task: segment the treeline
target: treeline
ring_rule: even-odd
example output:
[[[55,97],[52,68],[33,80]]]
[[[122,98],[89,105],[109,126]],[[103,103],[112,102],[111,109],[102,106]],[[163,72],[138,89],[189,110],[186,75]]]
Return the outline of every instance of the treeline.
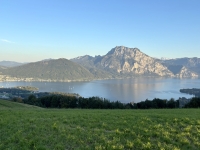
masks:
[[[185,105],[185,108],[200,108],[200,97],[193,97],[190,102]]]
[[[112,102],[104,98],[94,97],[86,98],[82,97],[65,95],[57,94],[52,94],[54,95],[50,95],[38,98],[37,99],[35,95],[31,95],[27,98],[29,99],[24,99],[22,102],[27,104],[34,105],[47,108],[74,108],[93,109],[148,109],[155,108],[153,109],[166,108],[178,108],[179,106],[179,102],[174,100],[175,99],[168,100],[170,101],[155,98],[152,101],[148,100],[137,103],[127,103],[125,104],[118,101]],[[14,99],[14,101],[21,102],[21,101]]]
[[[154,108],[152,109],[168,108],[179,108],[180,104],[179,106],[180,101],[179,100],[175,100],[172,98],[169,100],[164,100],[156,98],[152,100],[148,100],[144,101],[134,104],[133,108],[140,109],[149,109]],[[200,108],[200,97],[194,97],[182,108]]]
[[[14,97],[13,101],[18,102],[20,102],[41,107],[48,108],[72,108],[93,109],[154,109],[179,108],[179,100],[174,100],[173,98],[169,100],[165,100],[157,98],[156,98],[152,100],[146,100],[141,102],[135,103],[122,103],[118,101],[112,102],[104,98],[96,97],[91,97],[87,98],[75,96],[64,95],[56,94],[52,94],[54,95],[49,95],[42,97],[36,98],[36,96],[35,95],[31,95],[26,99],[23,100],[15,98]],[[186,104],[184,108],[199,108],[200,106],[200,99],[199,97],[195,97],[191,99],[191,101],[187,104]]]
[[[179,100],[176,100],[176,102],[173,98],[169,100],[165,100],[157,98],[156,98],[152,100],[147,100],[140,102],[134,104],[133,108],[140,109],[152,109],[150,108],[154,109],[167,108],[179,108]]]
[[[31,95],[28,97],[29,98],[22,101],[27,104],[34,105],[47,108],[75,108],[94,109],[122,109],[126,108],[126,105],[118,101],[114,102],[110,102],[110,101],[104,98],[94,97],[86,98],[73,96],[59,95],[51,95],[43,97],[37,98],[33,95]]]

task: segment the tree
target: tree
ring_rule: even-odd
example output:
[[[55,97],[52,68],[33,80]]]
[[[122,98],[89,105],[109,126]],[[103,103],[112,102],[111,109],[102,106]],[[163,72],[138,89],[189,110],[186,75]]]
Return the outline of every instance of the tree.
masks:
[[[167,108],[176,108],[176,101],[172,98],[168,101],[167,102]]]
[[[28,99],[27,103],[33,105],[35,105],[36,101],[37,100],[35,95],[31,94],[28,98]]]

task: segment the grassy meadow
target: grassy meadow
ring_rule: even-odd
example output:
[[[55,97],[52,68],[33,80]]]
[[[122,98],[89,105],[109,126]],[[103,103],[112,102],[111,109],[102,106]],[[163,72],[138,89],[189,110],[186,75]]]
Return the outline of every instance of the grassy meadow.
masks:
[[[200,109],[167,109],[131,110],[113,110],[83,109],[46,109],[28,105],[2,100],[0,100],[0,149],[4,150],[7,149],[17,150],[30,149],[36,150],[55,149],[61,150],[68,149],[95,149],[97,150],[106,149],[110,150],[115,149],[147,149],[173,150],[184,149],[186,150],[191,149],[200,149]]]

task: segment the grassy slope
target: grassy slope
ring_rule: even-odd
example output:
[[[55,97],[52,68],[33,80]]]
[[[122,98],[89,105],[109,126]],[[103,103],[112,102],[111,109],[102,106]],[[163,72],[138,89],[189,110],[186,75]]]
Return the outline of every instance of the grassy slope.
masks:
[[[33,108],[37,109],[35,108],[39,109],[43,109],[42,108],[35,106],[25,104],[12,102],[13,101],[4,100],[0,100],[0,110],[5,110],[12,109],[16,110],[14,109],[35,109]]]
[[[0,100],[0,149],[81,149],[163,149],[200,149],[200,109],[196,109],[152,110],[91,110],[69,109],[44,109],[32,108],[22,104],[8,102]],[[5,109],[6,106],[9,109]]]

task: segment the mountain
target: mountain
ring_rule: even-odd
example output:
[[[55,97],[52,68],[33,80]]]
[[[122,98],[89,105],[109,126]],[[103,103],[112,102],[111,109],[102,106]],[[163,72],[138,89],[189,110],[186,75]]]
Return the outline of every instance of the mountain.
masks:
[[[73,62],[66,59],[60,59],[52,60],[51,58],[51,60],[35,62],[34,63],[30,63],[23,65],[2,70],[1,69],[2,75],[1,80],[6,80],[13,81],[17,80],[22,81],[60,81],[89,80],[94,78],[93,74],[91,73],[85,68],[76,63]]]
[[[97,65],[104,68],[109,71],[116,72],[122,75],[134,76],[137,75],[158,76],[173,76],[173,74],[164,66],[158,62],[153,58],[143,53],[137,48],[130,48],[122,46],[118,46],[114,48],[105,55]]]
[[[75,62],[76,62],[83,66],[87,68],[94,68],[103,71],[105,71],[107,75],[109,75],[113,77],[128,77],[139,76],[143,75],[144,76],[166,76],[170,77],[175,75],[167,68],[167,67],[163,65],[155,59],[143,53],[137,48],[130,48],[122,46],[116,46],[116,47],[110,50],[106,55],[102,56],[97,56],[93,57],[86,55],[87,56],[78,57],[71,60]]]
[[[142,52],[137,48],[130,48],[122,46],[117,46],[111,49],[106,55],[100,56],[100,55],[93,57],[88,55],[82,56],[69,60],[61,58],[62,59],[48,59],[37,62],[25,64],[19,66],[13,67],[0,67],[0,81],[65,81],[79,81],[97,79],[120,78],[134,77],[141,76],[149,76],[153,77],[157,76],[162,77],[198,77],[200,74],[200,58],[191,58],[169,59],[159,59],[151,57],[146,54]]]
[[[101,60],[101,56],[96,56],[94,57],[88,55],[82,56],[81,56],[70,60],[77,63],[88,69],[94,76],[97,79],[114,78],[115,76],[116,75],[112,75],[109,71],[108,73],[105,69],[104,71],[104,68],[97,67],[96,64],[97,63],[100,58]]]
[[[14,67],[19,66],[24,64],[26,63],[21,63],[13,61],[0,61],[0,66],[7,67]]]
[[[162,59],[162,60],[151,57],[147,55],[142,52],[137,48],[130,48],[122,46],[116,46],[116,47],[110,50],[106,55],[102,56],[97,56],[93,57],[88,55],[83,56],[72,59],[71,60],[85,67],[90,70],[93,68],[94,69],[104,73],[105,76],[113,78],[117,77],[121,77],[146,76],[155,76],[176,77],[198,77],[198,73],[194,70],[198,70],[197,66],[193,64],[200,64],[198,63],[194,63],[194,61],[189,61],[190,63],[187,62],[188,65],[186,66],[182,63],[173,62],[169,61],[172,59]],[[192,65],[197,68],[192,69],[188,67],[189,63],[192,67]],[[195,62],[200,62],[196,60]]]
[[[165,60],[162,61],[162,64],[169,66],[181,66],[186,68],[192,72],[196,73],[196,74],[200,75],[200,58],[195,57],[191,58],[187,58],[188,57],[184,58],[180,58]]]
[[[176,76],[181,78],[190,77],[198,77],[199,75],[195,72],[192,71],[184,66],[183,66],[178,74],[176,74]]]

